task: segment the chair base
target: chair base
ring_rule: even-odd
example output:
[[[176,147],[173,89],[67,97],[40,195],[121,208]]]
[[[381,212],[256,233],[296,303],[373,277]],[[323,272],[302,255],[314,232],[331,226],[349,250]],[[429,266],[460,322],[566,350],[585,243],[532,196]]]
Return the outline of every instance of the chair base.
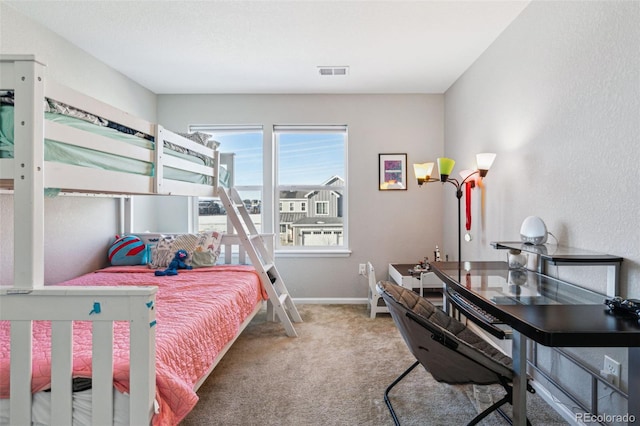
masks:
[[[491,413],[496,410],[509,424],[513,423],[511,418],[501,409],[502,405],[512,402],[512,388],[504,379],[500,382],[506,393],[504,397],[497,401],[477,415],[466,425],[471,426],[477,424]],[[395,426],[400,426],[400,424],[389,397],[389,392],[412,371],[421,363],[416,361],[387,387],[384,393],[384,400],[389,410],[394,422]],[[527,425],[531,426],[529,419],[527,419]]]
[[[407,375],[420,364],[419,361],[417,361],[413,364],[387,387],[384,393],[384,399],[387,406],[393,419],[395,425],[400,426],[400,424],[393,408],[388,395],[392,388],[397,384]]]

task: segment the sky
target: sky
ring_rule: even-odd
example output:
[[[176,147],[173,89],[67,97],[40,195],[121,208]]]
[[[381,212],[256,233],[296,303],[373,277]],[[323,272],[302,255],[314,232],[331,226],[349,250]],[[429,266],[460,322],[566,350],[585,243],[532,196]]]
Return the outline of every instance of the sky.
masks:
[[[284,133],[279,136],[278,171],[278,184],[283,185],[291,185],[295,184],[306,185],[321,184],[335,175],[345,178],[345,143],[343,134],[320,133],[301,134],[297,133]],[[262,132],[251,132],[215,135],[215,139],[220,142],[220,152],[235,152],[235,185],[262,185]]]

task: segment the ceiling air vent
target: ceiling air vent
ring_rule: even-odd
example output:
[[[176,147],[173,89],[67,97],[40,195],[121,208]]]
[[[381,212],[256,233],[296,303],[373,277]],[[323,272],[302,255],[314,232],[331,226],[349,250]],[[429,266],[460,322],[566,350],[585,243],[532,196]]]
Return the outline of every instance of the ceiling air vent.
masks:
[[[344,76],[348,75],[348,71],[349,67],[347,66],[320,66],[319,68],[318,66],[319,74],[322,76]]]

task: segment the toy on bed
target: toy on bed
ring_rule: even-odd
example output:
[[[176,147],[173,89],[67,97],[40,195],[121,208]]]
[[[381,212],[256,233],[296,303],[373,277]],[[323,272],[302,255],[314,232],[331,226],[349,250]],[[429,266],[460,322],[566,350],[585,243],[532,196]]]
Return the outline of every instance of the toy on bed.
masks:
[[[188,255],[187,251],[183,250],[178,250],[175,254],[174,258],[169,264],[167,268],[163,271],[155,271],[155,276],[172,276],[178,274],[178,269],[185,269],[189,270],[192,269],[192,266],[185,263],[186,258],[187,259]]]

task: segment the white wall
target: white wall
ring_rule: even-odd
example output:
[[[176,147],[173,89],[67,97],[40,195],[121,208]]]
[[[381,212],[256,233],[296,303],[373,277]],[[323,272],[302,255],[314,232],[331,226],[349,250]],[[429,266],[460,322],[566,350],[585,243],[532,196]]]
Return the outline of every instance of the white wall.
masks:
[[[625,296],[640,298],[640,229],[638,225],[640,168],[640,56],[637,49],[640,44],[640,2],[538,2],[531,3],[503,34],[446,93],[445,134],[447,156],[471,162],[473,153],[485,150],[497,152],[498,156],[487,178],[486,233],[489,240],[518,240],[521,221],[528,215],[539,215],[563,245],[602,252],[624,257],[620,292]],[[464,247],[463,257],[486,259],[504,256],[487,247],[483,240]],[[447,203],[446,228],[447,242],[451,241],[455,227],[451,219],[454,203]],[[584,283],[598,290],[603,283],[595,281]]]
[[[133,205],[133,217],[132,232],[136,233],[147,232],[172,233],[183,233],[190,232],[188,219],[191,214],[189,197],[172,196],[170,197],[160,197],[152,195],[146,196],[136,196],[131,198]]]
[[[0,1],[0,54],[35,54],[38,59],[47,65],[47,77],[139,116],[154,121],[156,116],[155,94],[130,80],[55,34],[20,14]],[[111,198],[59,198],[45,200],[45,280],[47,284],[59,282],[107,265],[106,251],[118,230],[118,200]],[[13,279],[13,196],[0,194],[0,284],[11,284]]]
[[[638,176],[638,55],[637,2],[533,2],[446,94],[444,109],[441,96],[418,95],[406,96],[233,96],[161,96],[157,111],[158,121],[175,130],[184,130],[190,123],[256,123],[263,124],[303,122],[347,122],[350,127],[349,151],[351,236],[353,255],[336,268],[336,288],[324,290],[326,285],[308,284],[315,294],[329,295],[346,281],[348,290],[342,289],[340,295],[364,295],[363,283],[353,276],[356,264],[372,257],[380,271],[388,260],[407,261],[432,252],[434,244],[441,243],[440,199],[447,205],[444,252],[455,253],[455,199],[452,188],[430,185],[420,190],[413,184],[407,192],[385,193],[375,189],[378,152],[408,152],[410,163],[434,158],[443,153],[443,135],[446,131],[446,154],[458,160],[457,169],[473,166],[473,153],[489,149],[500,155],[486,180],[486,212],[481,218],[475,202],[473,242],[463,244],[463,258],[502,259],[502,254],[487,247],[490,240],[517,238],[520,221],[529,214],[540,215],[562,243],[623,256],[622,294],[638,297],[640,293],[639,241],[634,212],[639,211],[636,197]],[[149,119],[156,118],[155,95],[0,2],[1,53],[34,53],[49,64],[48,76]],[[316,272],[324,271],[325,261],[316,261]],[[314,266],[291,266],[293,271]]]
[[[494,166],[485,180],[487,187],[485,239],[463,245],[463,258],[504,260],[504,254],[488,247],[487,242],[493,240],[518,240],[521,221],[528,215],[539,215],[563,245],[613,254],[624,258],[620,292],[623,296],[640,298],[640,229],[638,225],[640,168],[640,54],[640,3],[627,1],[613,2],[561,2],[533,1],[522,13],[445,94],[445,153],[453,158],[472,163],[474,153],[485,150],[499,153]],[[586,273],[575,267],[559,267],[554,273],[594,289],[603,290],[606,276],[602,267],[586,268]],[[588,398],[589,381],[584,382],[555,355],[549,355],[547,367],[581,397]],[[626,377],[626,349],[583,349],[575,351],[576,356],[600,370],[604,352],[623,362],[623,389],[631,378]],[[448,247],[455,241],[454,202],[452,195],[445,206],[445,234]],[[615,413],[620,403],[605,392],[599,403],[604,413]]]
[[[377,190],[378,152],[408,152],[409,164],[443,154],[443,96],[270,96],[256,97],[193,96],[175,99],[164,97],[158,112],[157,120],[170,129],[183,130],[191,123],[260,123],[268,127],[273,123],[346,123],[350,125],[349,152],[350,229],[352,256],[344,258],[306,259],[283,259],[281,270],[292,294],[297,297],[365,298],[367,289],[365,279],[357,276],[357,264],[372,260],[382,277],[386,277],[386,266],[389,261],[414,261],[433,252],[433,247],[441,241],[440,187],[419,189],[411,181],[408,192],[381,192]],[[156,120],[155,95],[9,7],[0,2],[0,52],[15,54],[35,54],[48,65],[48,76],[62,83],[152,121]],[[75,240],[86,239],[103,240],[107,235],[89,235],[70,227],[68,237],[47,251],[47,272],[58,279],[71,277],[88,270],[83,264],[69,268],[61,259],[68,255]],[[99,224],[111,221],[111,207],[96,211],[84,207],[79,199],[74,210],[52,208],[48,216],[52,224],[81,222],[88,211]],[[185,231],[176,228],[175,214],[170,218],[164,215],[145,224],[138,215],[134,223],[137,230]],[[12,265],[12,245],[3,230],[1,249],[3,270]],[[155,200],[151,202],[138,202],[138,211],[157,208],[163,201]],[[172,200],[171,212],[186,211],[185,204]],[[7,198],[1,197],[3,211],[8,211]]]
[[[103,267],[107,265],[107,250],[118,231],[118,218],[119,208],[117,200],[111,198],[81,197],[65,197],[45,198],[45,271],[45,284],[54,284],[65,280]],[[13,243],[14,235],[13,218],[13,195],[0,195],[0,285],[11,285],[13,281]]]
[[[283,276],[294,297],[343,298],[366,296],[366,281],[357,275],[357,264],[371,259],[382,277],[389,261],[414,261],[431,254],[436,243],[448,254],[456,253],[456,204],[452,187],[431,184],[419,190],[410,179],[409,191],[383,192],[376,190],[378,152],[408,152],[409,163],[420,162],[445,154],[457,160],[456,170],[473,166],[475,152],[494,151],[499,155],[486,180],[486,211],[480,213],[479,192],[474,192],[473,242],[463,244],[463,259],[502,260],[504,255],[488,247],[491,240],[517,239],[522,218],[531,214],[541,216],[562,244],[624,256],[621,294],[640,299],[640,238],[637,222],[639,207],[640,73],[640,28],[640,2],[545,2],[534,1],[444,95],[366,95],[160,96],[156,115],[156,96],[0,2],[0,52],[34,54],[49,65],[48,76],[98,98],[174,130],[185,130],[189,124],[263,124],[267,130],[275,123],[347,123],[349,127],[349,208],[351,257],[279,259]],[[117,201],[108,199],[60,199],[47,200],[45,264],[47,282],[55,282],[98,267],[101,249],[116,230]],[[12,265],[12,198],[3,194],[0,198],[0,284],[5,284]],[[558,270],[561,278],[568,276],[595,289],[602,288],[603,274]],[[602,351],[582,350],[575,355],[600,368]],[[547,361],[554,374],[562,374],[563,367],[552,354]],[[625,387],[625,352],[609,351],[622,362]]]
[[[272,124],[348,124],[348,145],[349,238],[352,254],[348,257],[312,258],[277,258],[279,269],[291,294],[296,298],[366,298],[367,286],[365,279],[357,275],[358,264],[370,260],[379,272],[380,278],[386,278],[387,264],[391,262],[415,262],[425,255],[432,257],[433,247],[442,240],[441,185],[418,188],[411,169],[408,174],[410,188],[406,191],[379,191],[377,187],[378,153],[408,153],[408,163],[419,162],[443,154],[443,95],[160,95],[158,101],[158,118],[167,128],[183,131],[191,124],[262,124],[269,140]]]
[[[152,122],[156,121],[156,99],[155,94],[131,80],[56,34],[31,20],[0,1],[0,54],[28,54],[35,55],[39,61],[47,65],[47,78],[51,78],[60,83]]]

